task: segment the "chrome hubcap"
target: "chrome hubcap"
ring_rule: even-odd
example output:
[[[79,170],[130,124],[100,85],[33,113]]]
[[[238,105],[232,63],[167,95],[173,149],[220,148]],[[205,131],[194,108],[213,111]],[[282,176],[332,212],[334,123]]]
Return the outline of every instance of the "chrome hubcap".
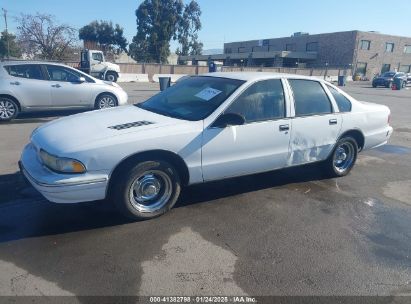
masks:
[[[99,108],[101,109],[115,107],[116,104],[114,99],[112,97],[108,96],[105,96],[101,98],[99,102]]]
[[[354,148],[352,144],[347,142],[338,146],[335,152],[334,157],[334,166],[337,171],[341,173],[343,173],[352,166],[352,165],[354,161]]]
[[[171,196],[172,192],[172,184],[171,180],[167,174],[161,171],[154,170],[152,171],[148,171],[137,177],[134,181],[131,186],[129,195],[130,201],[134,207],[140,212],[145,212],[150,213],[158,210],[162,208],[167,203]]]
[[[0,118],[4,119],[8,119],[12,117],[15,114],[16,110],[14,106],[10,101],[6,100],[0,100]]]

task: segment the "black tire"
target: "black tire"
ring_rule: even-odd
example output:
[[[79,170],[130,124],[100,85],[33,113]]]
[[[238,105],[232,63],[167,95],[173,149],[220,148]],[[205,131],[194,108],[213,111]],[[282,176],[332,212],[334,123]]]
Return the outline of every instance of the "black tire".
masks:
[[[391,86],[391,82],[389,82],[385,84],[386,89],[387,88],[390,88]]]
[[[105,76],[105,79],[106,81],[117,82],[118,77],[116,73],[114,72],[107,72]]]
[[[377,85],[373,83],[372,86],[374,88],[378,87],[377,86]]]
[[[17,103],[17,102],[10,98],[6,97],[0,97],[0,122],[3,121],[9,121],[16,118],[18,116],[19,112],[19,107]]]
[[[351,137],[347,136],[340,139],[335,146],[333,151],[327,160],[323,164],[323,168],[329,177],[342,177],[347,175],[351,170],[355,164],[357,158],[358,152],[358,145],[355,139]]]
[[[95,109],[99,110],[100,109],[110,108],[118,106],[118,102],[116,97],[112,94],[108,93],[104,93],[97,96],[95,103]]]
[[[113,181],[113,186],[111,194],[111,199],[122,214],[129,218],[136,220],[155,218],[169,211],[175,204],[179,196],[181,189],[180,179],[177,171],[172,165],[167,162],[159,160],[147,161],[139,163],[132,167],[115,181]]]

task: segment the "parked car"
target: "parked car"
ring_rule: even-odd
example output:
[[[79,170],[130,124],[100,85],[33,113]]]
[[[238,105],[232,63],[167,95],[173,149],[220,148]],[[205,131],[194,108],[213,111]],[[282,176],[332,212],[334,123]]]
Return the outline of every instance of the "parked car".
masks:
[[[407,84],[410,84],[411,82],[411,73],[407,73]]]
[[[347,175],[354,165],[359,151],[367,150],[387,143],[393,131],[389,124],[390,110],[387,106],[358,101],[331,84],[324,81],[302,76],[265,73],[213,73],[202,76],[189,77],[142,103],[130,106],[79,114],[45,124],[34,131],[28,144],[21,155],[20,168],[31,184],[50,201],[58,203],[73,203],[110,198],[124,214],[134,219],[156,217],[168,211],[176,203],[182,186],[218,180],[318,162],[329,176],[340,177]]]
[[[394,80],[394,78],[401,78],[403,81],[403,87],[405,87],[407,79],[406,74],[401,72],[387,72],[383,74],[383,75],[375,77],[372,82],[372,86],[375,88],[379,86],[383,86],[387,88],[390,88]]]
[[[119,86],[115,83],[105,81],[94,78],[82,72],[65,65],[55,63],[39,62],[15,61],[0,62],[0,121],[5,121],[13,119],[17,117],[19,113],[32,111],[74,108],[85,109],[99,109],[126,104],[128,97],[126,92]]]

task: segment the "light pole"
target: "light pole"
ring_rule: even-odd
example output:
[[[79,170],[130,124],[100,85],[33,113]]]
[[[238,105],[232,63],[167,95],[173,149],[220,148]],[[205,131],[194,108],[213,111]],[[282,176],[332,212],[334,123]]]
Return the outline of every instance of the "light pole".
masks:
[[[7,15],[7,10],[3,8],[2,9],[5,21],[6,31],[7,47],[7,59],[10,59],[10,52],[9,37],[8,32]]]

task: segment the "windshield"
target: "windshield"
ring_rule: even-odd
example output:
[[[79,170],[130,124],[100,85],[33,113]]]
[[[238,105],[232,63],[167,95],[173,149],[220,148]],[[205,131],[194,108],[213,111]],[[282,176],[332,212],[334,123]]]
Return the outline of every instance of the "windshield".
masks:
[[[395,73],[391,72],[387,72],[383,74],[383,77],[390,77],[390,78],[394,77]]]
[[[246,81],[223,78],[200,76],[194,76],[180,81],[166,90],[152,97],[146,101],[135,105],[146,110],[170,117],[192,121],[201,120],[207,117],[213,112],[238,88]]]

